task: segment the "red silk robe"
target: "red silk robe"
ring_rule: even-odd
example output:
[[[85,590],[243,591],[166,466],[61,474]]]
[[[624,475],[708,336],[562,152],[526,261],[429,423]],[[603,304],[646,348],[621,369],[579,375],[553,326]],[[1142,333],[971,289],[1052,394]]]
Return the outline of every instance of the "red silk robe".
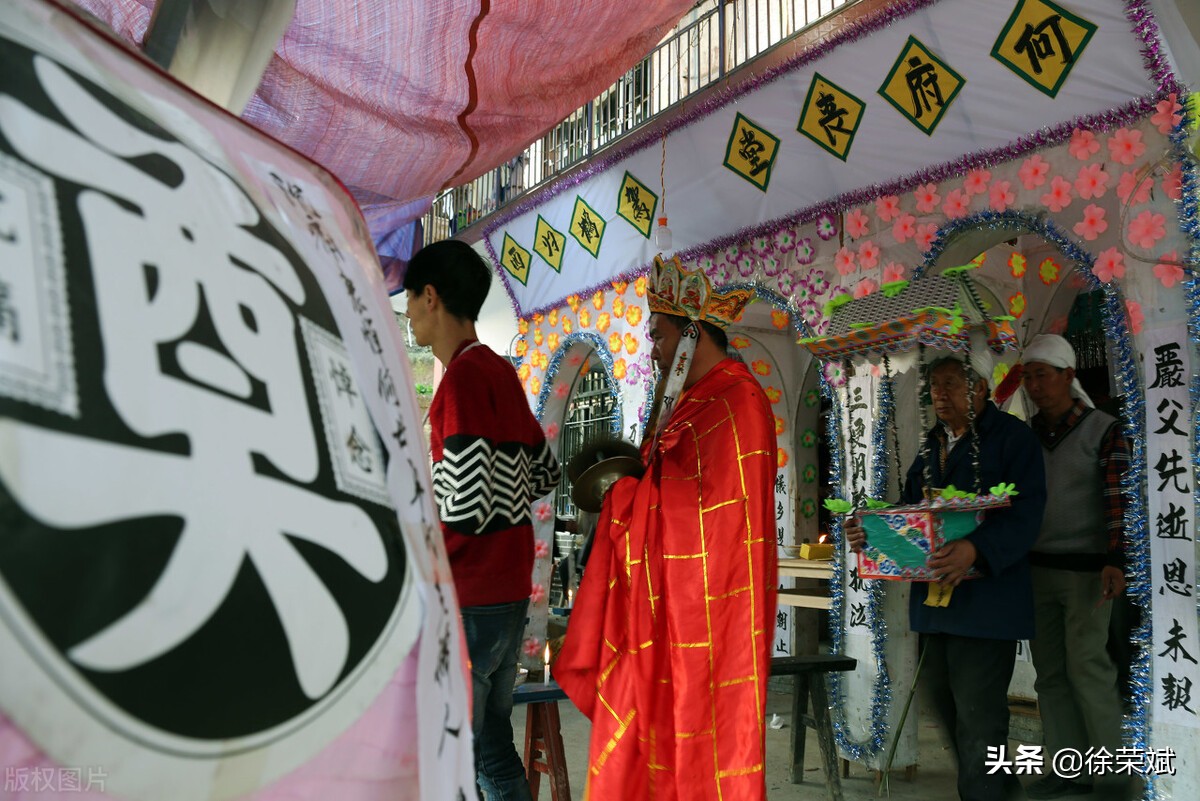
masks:
[[[645,475],[616,482],[606,498],[564,645],[553,668],[557,681],[592,722],[587,797],[594,800],[621,799],[752,801],[765,798],[764,713],[775,619],[777,576],[773,486],[777,468],[774,417],[762,389],[743,364],[725,359],[680,396],[675,412],[652,452],[644,445]]]

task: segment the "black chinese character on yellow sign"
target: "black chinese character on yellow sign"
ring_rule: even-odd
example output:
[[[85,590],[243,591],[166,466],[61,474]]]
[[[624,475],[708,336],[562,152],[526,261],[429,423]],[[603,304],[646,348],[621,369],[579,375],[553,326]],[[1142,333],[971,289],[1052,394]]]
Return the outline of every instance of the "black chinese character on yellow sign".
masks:
[[[584,201],[581,197],[577,196],[569,231],[573,238],[594,257],[598,257],[598,253],[606,224],[602,216]]]
[[[619,191],[617,210],[618,215],[628,221],[647,238],[649,239],[652,226],[652,222],[657,206],[658,197],[643,184],[630,174],[626,172]]]
[[[1048,0],[1020,0],[996,41],[991,54],[1034,87],[1054,98],[1098,27],[1089,21],[1071,13]]]
[[[856,97],[817,73],[814,77],[802,108],[797,130],[818,145],[841,160],[846,161],[866,105]]]
[[[552,226],[539,214],[535,234],[534,251],[539,255],[557,272],[561,272],[562,254],[566,236]]]
[[[780,140],[738,112],[727,147],[724,165],[749,181],[763,191],[767,189],[774,160],[777,153]]]
[[[531,255],[528,251],[515,242],[508,233],[505,233],[502,245],[502,251],[499,255],[500,261],[504,269],[515,279],[523,285],[527,284],[530,269]]]
[[[965,79],[934,55],[914,37],[910,36],[887,77],[878,92],[904,116],[925,133],[930,136],[965,83]]]

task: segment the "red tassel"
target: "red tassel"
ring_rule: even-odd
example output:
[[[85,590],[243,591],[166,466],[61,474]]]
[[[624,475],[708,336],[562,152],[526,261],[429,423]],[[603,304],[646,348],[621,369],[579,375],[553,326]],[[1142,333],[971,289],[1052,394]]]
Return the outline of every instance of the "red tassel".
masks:
[[[994,401],[999,406],[1003,406],[1016,391],[1021,384],[1023,373],[1023,365],[1019,363],[1012,367],[997,387],[994,393]]]

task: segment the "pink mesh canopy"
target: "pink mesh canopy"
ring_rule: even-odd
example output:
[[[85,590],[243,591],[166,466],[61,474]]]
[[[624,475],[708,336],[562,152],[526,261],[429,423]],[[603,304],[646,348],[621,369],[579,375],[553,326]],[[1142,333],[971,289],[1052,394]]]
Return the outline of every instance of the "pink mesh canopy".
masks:
[[[507,161],[574,110],[595,97],[654,47],[695,0],[406,0],[297,0],[295,15],[243,117],[264,132],[316,160],[347,185],[361,205],[380,250],[403,250],[396,233],[426,210],[433,195],[444,187],[462,184]],[[141,45],[154,5],[153,0],[73,0],[130,42]]]

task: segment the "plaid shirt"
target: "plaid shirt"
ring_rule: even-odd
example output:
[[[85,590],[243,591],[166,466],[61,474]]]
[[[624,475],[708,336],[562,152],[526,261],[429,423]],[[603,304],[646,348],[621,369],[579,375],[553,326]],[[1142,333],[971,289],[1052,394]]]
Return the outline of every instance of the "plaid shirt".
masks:
[[[1129,447],[1119,424],[1113,424],[1106,432],[1101,441],[1099,451],[1099,462],[1102,470],[1103,484],[1102,493],[1104,505],[1103,511],[1109,543],[1107,565],[1123,568],[1125,543],[1124,528],[1125,499],[1122,490],[1122,479],[1128,467],[1130,459]],[[1044,446],[1059,440],[1078,423],[1089,407],[1077,398],[1071,410],[1052,426],[1041,413],[1034,416],[1030,424]]]

